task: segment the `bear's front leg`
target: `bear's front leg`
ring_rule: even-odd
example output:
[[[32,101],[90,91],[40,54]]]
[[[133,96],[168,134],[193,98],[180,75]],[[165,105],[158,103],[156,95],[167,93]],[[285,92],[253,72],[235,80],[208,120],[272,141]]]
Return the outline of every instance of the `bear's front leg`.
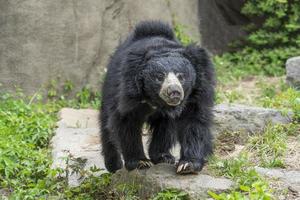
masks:
[[[124,119],[118,123],[118,135],[121,148],[122,155],[125,162],[125,166],[127,170],[139,169],[143,169],[148,168],[152,166],[152,164],[150,160],[146,158],[143,147],[142,140],[141,130],[142,128],[142,123],[137,120],[132,120]]]
[[[149,118],[150,131],[152,132],[152,136],[151,141],[149,147],[149,154],[151,161],[155,164],[161,163],[165,163],[174,164],[175,162],[175,158],[172,154],[171,156],[170,150],[172,147],[176,142],[176,136],[174,128],[173,120],[165,118],[160,115],[156,115]]]
[[[209,124],[206,123],[193,117],[193,118],[184,119],[179,122],[179,133],[178,137],[181,147],[180,155],[180,159],[177,165],[176,173],[181,174],[187,174],[196,173],[202,170],[205,161],[205,157],[212,153],[212,137],[209,128]]]

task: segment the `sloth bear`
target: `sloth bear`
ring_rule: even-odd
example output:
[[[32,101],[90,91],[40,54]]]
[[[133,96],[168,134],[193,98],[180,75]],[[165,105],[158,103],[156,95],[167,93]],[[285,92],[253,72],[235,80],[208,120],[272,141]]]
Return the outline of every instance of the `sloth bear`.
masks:
[[[146,21],[138,24],[126,40],[118,46],[111,58],[107,68],[107,72],[102,91],[102,101],[100,117],[101,130],[102,154],[104,155],[105,165],[108,171],[113,172],[123,167],[122,156],[124,160],[126,169],[128,170],[149,168],[152,164],[163,163],[175,164],[175,159],[169,151],[178,140],[181,146],[180,159],[177,164],[177,174],[196,173],[202,169],[205,161],[205,157],[212,153],[212,136],[210,130],[212,119],[212,111],[214,95],[214,71],[213,66],[206,51],[193,44],[185,47],[175,38],[173,30],[169,25],[159,21]],[[145,155],[142,142],[142,128],[144,123],[148,123],[152,135],[149,147],[149,160]]]

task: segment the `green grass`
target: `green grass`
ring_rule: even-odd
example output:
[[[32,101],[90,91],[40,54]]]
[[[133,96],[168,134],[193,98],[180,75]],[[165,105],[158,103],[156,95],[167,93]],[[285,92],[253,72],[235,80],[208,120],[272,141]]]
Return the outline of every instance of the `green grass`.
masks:
[[[188,200],[190,199],[189,195],[185,192],[181,191],[177,189],[175,189],[169,188],[171,189],[166,189],[160,192],[153,198],[151,199],[154,200]]]
[[[262,106],[270,108],[275,108],[280,109],[283,113],[287,113],[290,111],[292,111],[294,115],[293,116],[294,120],[298,122],[300,121],[300,91],[297,90],[292,88],[288,88],[274,95],[270,96],[270,97],[266,95],[262,97],[260,101]]]
[[[284,162],[284,158],[287,148],[287,143],[288,135],[295,131],[297,125],[289,124],[287,125],[277,125],[273,126],[269,125],[265,130],[263,134],[258,134],[250,137],[249,143],[247,147],[249,151],[253,154],[252,157],[255,158],[260,166],[269,168],[274,167],[279,167],[283,168],[285,166]]]
[[[259,199],[263,199],[267,200],[272,198],[272,191],[269,186],[267,182],[256,172],[252,163],[251,163],[247,154],[243,153],[238,156],[239,157],[228,159],[222,159],[214,157],[210,160],[209,165],[210,170],[214,172],[215,174],[220,176],[224,176],[231,179],[235,181],[235,185],[234,189],[228,192],[225,192],[218,194],[212,191],[207,192],[213,199],[220,200],[234,200],[249,199],[254,200]]]

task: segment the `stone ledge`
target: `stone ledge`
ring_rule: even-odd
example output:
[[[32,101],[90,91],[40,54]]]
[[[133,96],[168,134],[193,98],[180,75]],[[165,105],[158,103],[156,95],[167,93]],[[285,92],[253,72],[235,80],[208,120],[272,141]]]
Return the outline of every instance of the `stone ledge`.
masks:
[[[146,199],[150,197],[157,192],[167,188],[175,188],[180,189],[185,191],[193,198],[198,198],[196,199],[207,197],[207,191],[210,190],[218,192],[222,192],[230,189],[234,185],[232,181],[228,179],[220,177],[215,177],[205,174],[202,172],[197,175],[177,175],[175,172],[175,166],[166,164],[158,164],[146,170],[134,170],[130,172],[124,169],[117,171],[112,177],[113,184],[117,185],[120,184],[128,184],[133,185],[139,188],[139,197],[142,199]]]

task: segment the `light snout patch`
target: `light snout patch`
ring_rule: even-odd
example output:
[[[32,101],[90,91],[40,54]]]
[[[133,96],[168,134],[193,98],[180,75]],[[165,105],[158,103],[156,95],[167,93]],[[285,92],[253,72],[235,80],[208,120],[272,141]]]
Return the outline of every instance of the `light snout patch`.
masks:
[[[184,91],[182,87],[182,85],[176,75],[172,72],[171,72],[169,73],[168,73],[163,82],[160,90],[159,95],[167,104],[172,106],[176,106],[180,104],[184,97]],[[177,94],[175,95],[172,94]]]

